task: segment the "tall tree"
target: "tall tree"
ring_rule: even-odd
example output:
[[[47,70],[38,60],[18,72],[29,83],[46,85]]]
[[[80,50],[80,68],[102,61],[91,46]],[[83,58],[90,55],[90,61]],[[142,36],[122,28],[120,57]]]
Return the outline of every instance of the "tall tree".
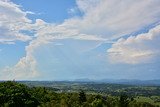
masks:
[[[86,95],[84,91],[82,89],[79,93],[79,102],[82,103],[88,101],[86,99]]]

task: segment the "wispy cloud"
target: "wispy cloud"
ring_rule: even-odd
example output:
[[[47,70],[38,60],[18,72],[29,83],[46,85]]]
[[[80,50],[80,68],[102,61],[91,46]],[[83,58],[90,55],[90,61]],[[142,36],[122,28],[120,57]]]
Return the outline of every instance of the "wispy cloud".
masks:
[[[71,23],[70,27],[76,28],[82,33],[100,36],[104,38],[109,38],[113,39],[114,38],[118,38],[130,33],[135,32],[158,21],[159,21],[160,13],[160,6],[159,8],[160,1],[158,0],[140,0],[142,1],[136,0],[126,0],[128,1],[117,0],[77,0],[77,3],[80,10],[84,12],[84,14],[83,18],[75,20],[76,19],[71,19],[66,22],[67,23]]]

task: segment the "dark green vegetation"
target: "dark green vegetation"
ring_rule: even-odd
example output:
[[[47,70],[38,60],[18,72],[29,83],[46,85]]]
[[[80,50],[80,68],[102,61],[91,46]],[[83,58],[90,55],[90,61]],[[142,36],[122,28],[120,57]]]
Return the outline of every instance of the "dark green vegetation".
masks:
[[[160,87],[156,86],[135,86],[123,85],[109,84],[87,83],[65,82],[23,82],[19,83],[12,81],[14,82],[8,81],[10,82],[1,82],[0,85],[0,107],[54,107],[160,107]],[[27,84],[28,85],[23,85],[23,84]]]

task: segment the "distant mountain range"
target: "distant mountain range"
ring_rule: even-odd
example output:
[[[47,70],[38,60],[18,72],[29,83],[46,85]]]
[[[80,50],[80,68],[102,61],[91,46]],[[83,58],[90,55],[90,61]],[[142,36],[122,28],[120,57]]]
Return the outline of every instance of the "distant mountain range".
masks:
[[[160,79],[156,80],[144,80],[130,79],[108,79],[96,80],[86,79],[88,78],[84,79],[77,79],[73,81],[78,82],[91,82],[100,83],[104,83],[119,84],[134,85],[156,85],[160,86]]]

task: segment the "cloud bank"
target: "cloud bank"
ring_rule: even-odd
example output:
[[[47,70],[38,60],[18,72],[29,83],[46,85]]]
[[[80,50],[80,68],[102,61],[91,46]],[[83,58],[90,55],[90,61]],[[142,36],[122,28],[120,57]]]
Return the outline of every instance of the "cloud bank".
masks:
[[[83,15],[82,17],[77,16],[64,20],[64,22],[60,24],[50,23],[43,21],[43,19],[37,19],[34,24],[31,20],[27,18],[27,12],[23,11],[20,7],[12,2],[8,1],[1,0],[0,3],[0,39],[0,43],[13,44],[17,41],[21,41],[23,42],[30,41],[29,45],[25,47],[26,51],[26,56],[20,59],[16,65],[12,67],[8,67],[3,70],[2,77],[5,78],[26,79],[33,78],[38,75],[39,75],[39,71],[37,71],[37,62],[34,56],[35,50],[42,45],[47,44],[56,40],[69,39],[87,40],[99,42],[97,44],[106,42],[119,39],[107,52],[111,61],[121,63],[127,63],[134,64],[138,63],[149,62],[155,56],[159,55],[158,47],[157,47],[152,44],[156,44],[159,46],[158,39],[159,41],[159,26],[155,27],[147,33],[138,35],[135,37],[130,37],[126,39],[120,39],[122,37],[136,32],[156,23],[158,23],[160,15],[160,0],[129,0],[125,1],[119,0],[77,0],[77,7]],[[31,32],[34,31],[34,35],[30,36],[22,32],[27,31]]]

